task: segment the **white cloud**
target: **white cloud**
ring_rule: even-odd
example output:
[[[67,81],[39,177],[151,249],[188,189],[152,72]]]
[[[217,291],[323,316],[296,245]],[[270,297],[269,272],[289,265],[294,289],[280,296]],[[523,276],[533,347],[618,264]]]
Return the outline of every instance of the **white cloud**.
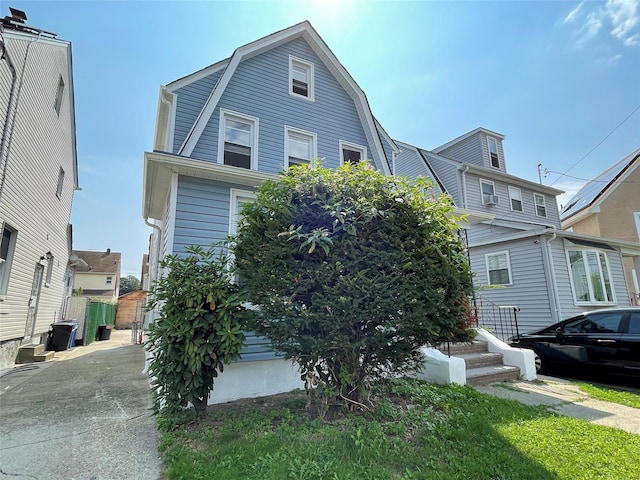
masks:
[[[588,41],[595,37],[600,30],[602,26],[602,22],[600,12],[590,12],[587,17],[587,22],[574,34],[578,37],[577,44],[582,45]]]
[[[585,2],[582,2],[568,14],[564,20],[563,23],[569,23],[575,21],[578,14],[582,7],[584,3]]]
[[[640,43],[640,33],[633,31],[640,22],[640,17],[639,12],[640,0],[608,0],[606,4],[606,11],[611,20],[613,27],[610,33],[621,41],[627,46],[636,45]]]

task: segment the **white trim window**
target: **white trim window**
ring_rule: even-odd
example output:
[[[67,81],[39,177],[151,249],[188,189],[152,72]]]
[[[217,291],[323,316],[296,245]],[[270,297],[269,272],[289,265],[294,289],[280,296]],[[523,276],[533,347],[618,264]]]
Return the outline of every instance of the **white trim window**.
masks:
[[[4,300],[6,295],[7,291],[16,242],[17,232],[7,225],[5,224],[2,229],[2,235],[0,243],[0,300]]]
[[[65,85],[64,80],[61,75],[60,75],[55,98],[54,107],[55,110],[57,115],[59,116],[60,114],[64,93],[64,89]]]
[[[484,179],[480,179],[481,192],[482,196],[482,203],[485,205],[498,205],[498,198],[495,194],[495,186],[493,182]]]
[[[599,250],[577,249],[567,249],[567,256],[570,267],[571,275],[571,282],[574,295],[575,304],[615,304],[615,299],[611,279],[610,267],[606,253]]]
[[[516,211],[521,212],[523,211],[523,207],[521,189],[513,186],[508,187],[509,194],[511,211]]]
[[[512,285],[512,278],[510,266],[509,251],[503,251],[485,255],[488,283],[490,285]]]
[[[496,139],[492,137],[487,137],[487,141],[490,160],[491,166],[495,168],[500,168],[500,165],[498,151],[498,144]]]
[[[65,173],[63,168],[61,167],[60,166],[56,191],[56,195],[58,199],[60,199],[62,195],[63,186],[64,182],[64,177]]]
[[[364,146],[340,140],[339,142],[340,154],[340,165],[344,165],[346,162],[356,164],[363,160],[367,159],[367,148]]]
[[[534,200],[536,212],[537,217],[547,217],[547,213],[545,196],[541,194],[537,193],[534,193]]]
[[[290,95],[306,99],[313,102],[315,98],[314,85],[314,64],[291,55],[289,57],[289,91]]]
[[[285,126],[284,164],[285,170],[294,165],[311,164],[317,155],[316,151],[317,137],[316,133],[306,131],[287,126]]]
[[[107,276],[105,282],[105,284],[111,286],[113,283],[113,277],[111,276]]]
[[[636,227],[638,235],[638,240],[640,243],[640,212],[634,212],[633,215],[635,222]]]
[[[230,204],[229,227],[229,234],[234,236],[237,232],[237,227],[241,220],[241,210],[244,205],[252,202],[255,200],[256,196],[254,192],[231,188],[230,191]]]
[[[248,169],[257,169],[258,122],[258,118],[223,109],[220,109],[220,135],[218,149],[218,163]]]

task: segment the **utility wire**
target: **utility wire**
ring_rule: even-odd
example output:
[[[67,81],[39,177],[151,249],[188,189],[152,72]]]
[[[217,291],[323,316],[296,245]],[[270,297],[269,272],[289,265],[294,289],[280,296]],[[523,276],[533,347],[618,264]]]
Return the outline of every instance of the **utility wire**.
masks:
[[[561,177],[566,175],[568,171],[572,170],[575,167],[580,163],[611,136],[614,132],[626,122],[636,111],[640,110],[640,105],[638,105],[631,113],[610,132],[599,142],[588,152],[574,164],[566,170],[555,180],[550,185],[554,185]]]
[[[640,181],[632,180],[628,180],[611,182],[611,180],[603,180],[587,179],[579,177],[569,175],[554,171],[548,170],[546,168],[545,173],[552,173],[557,174],[574,179],[583,181],[591,183],[608,183],[619,184],[636,183],[640,183]]]

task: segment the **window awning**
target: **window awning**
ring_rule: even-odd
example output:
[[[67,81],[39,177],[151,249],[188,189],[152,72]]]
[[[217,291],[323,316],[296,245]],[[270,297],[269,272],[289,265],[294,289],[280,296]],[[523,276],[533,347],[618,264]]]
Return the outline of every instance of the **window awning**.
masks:
[[[576,246],[587,247],[598,249],[600,249],[616,251],[616,249],[607,244],[598,242],[573,238],[565,238],[565,241]]]

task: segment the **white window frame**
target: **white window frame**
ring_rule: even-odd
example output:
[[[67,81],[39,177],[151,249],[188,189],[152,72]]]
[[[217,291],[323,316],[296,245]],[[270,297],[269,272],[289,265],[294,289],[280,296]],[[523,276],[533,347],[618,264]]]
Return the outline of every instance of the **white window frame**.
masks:
[[[0,234],[4,236],[4,230],[8,230],[10,233],[6,259],[0,259],[0,301],[4,301],[6,297],[13,260],[16,244],[18,231],[5,224],[0,230]],[[2,241],[2,237],[0,237],[0,242]]]
[[[219,120],[218,149],[217,162],[224,165],[224,152],[226,119],[228,118],[251,124],[252,128],[250,137],[251,139],[251,145],[250,170],[258,170],[258,151],[259,129],[259,118],[222,108],[220,109]]]
[[[511,186],[508,186],[509,198],[509,202],[511,211],[518,212],[523,212],[523,208],[522,193],[520,188]],[[513,201],[515,200],[520,202],[520,209],[513,209]]]
[[[608,306],[617,305],[615,289],[611,272],[611,267],[607,253],[602,250],[591,248],[583,248],[573,246],[565,248],[568,269],[573,298],[575,305],[585,305]],[[611,300],[597,301],[595,297],[592,275],[586,269],[588,265],[586,256],[589,252],[597,254],[600,261],[600,254],[604,256],[606,267],[606,274],[609,281],[611,292]],[[585,277],[587,284],[589,296],[589,300],[579,300],[576,295],[576,287],[574,281],[574,275],[571,263],[570,252],[581,252],[585,269]],[[603,276],[603,269],[599,260],[598,264],[599,272],[602,283],[601,287],[606,296],[606,289],[604,284],[605,280]]]
[[[501,251],[485,254],[485,260],[487,280],[487,285],[503,285],[508,286],[513,285],[513,279],[511,267],[510,263],[510,259],[509,250]],[[492,257],[503,256],[505,256],[507,267],[507,271],[509,279],[509,283],[491,283],[489,259]]]
[[[48,288],[50,287],[52,278],[54,262],[54,256],[53,256],[50,251],[46,256],[47,264],[47,268],[45,280],[45,287]]]
[[[56,191],[56,195],[58,199],[61,199],[64,182],[64,178],[65,174],[64,169],[60,166]]]
[[[113,285],[113,276],[107,276],[105,280],[105,284],[110,286]]]
[[[640,212],[634,212],[633,214],[636,226],[638,236],[638,240],[640,243]]]
[[[344,153],[343,151],[345,148],[350,150],[357,151],[361,152],[361,160],[367,160],[367,150],[366,146],[365,146],[341,140],[339,142],[339,151],[340,165],[344,165]]]
[[[548,214],[546,204],[546,199],[544,195],[539,193],[533,193],[534,200],[534,204],[535,212],[537,217],[542,217],[547,218]],[[542,205],[540,205],[540,207],[544,208],[544,215],[540,215],[538,212],[538,205],[539,207],[537,200],[539,198],[543,199],[542,200]]]
[[[498,141],[494,137],[488,136],[487,137],[487,147],[489,155],[489,163],[492,168],[500,168],[500,158],[498,145]],[[498,164],[497,166],[493,164],[493,160],[491,156],[491,142],[495,142],[495,147],[496,159]]]
[[[488,180],[480,178],[480,184],[481,202],[484,206],[485,205],[487,204],[485,200],[485,195],[489,195],[484,193],[483,185],[490,185],[493,193],[491,195],[497,197],[496,193],[495,192],[495,185],[493,181]]]
[[[307,100],[313,102],[315,101],[314,69],[314,65],[313,63],[291,55],[289,55],[289,94],[294,97]],[[296,64],[301,67],[305,68],[307,72],[307,76],[308,80],[307,85],[307,96],[302,95],[294,92],[293,87],[293,71]]]
[[[255,192],[233,188],[230,189],[229,231],[229,235],[235,235],[237,232],[237,227],[240,220],[238,209],[239,199],[242,199],[246,201],[253,201],[257,198]]]
[[[63,77],[60,75],[54,104],[54,108],[59,118],[60,113],[64,94],[65,84]]]
[[[313,165],[314,161],[317,157],[317,134],[313,132],[308,131],[285,125],[284,128],[284,170],[287,170],[289,167],[289,144],[290,134],[296,135],[300,137],[307,137],[311,142],[311,157],[308,164]]]

